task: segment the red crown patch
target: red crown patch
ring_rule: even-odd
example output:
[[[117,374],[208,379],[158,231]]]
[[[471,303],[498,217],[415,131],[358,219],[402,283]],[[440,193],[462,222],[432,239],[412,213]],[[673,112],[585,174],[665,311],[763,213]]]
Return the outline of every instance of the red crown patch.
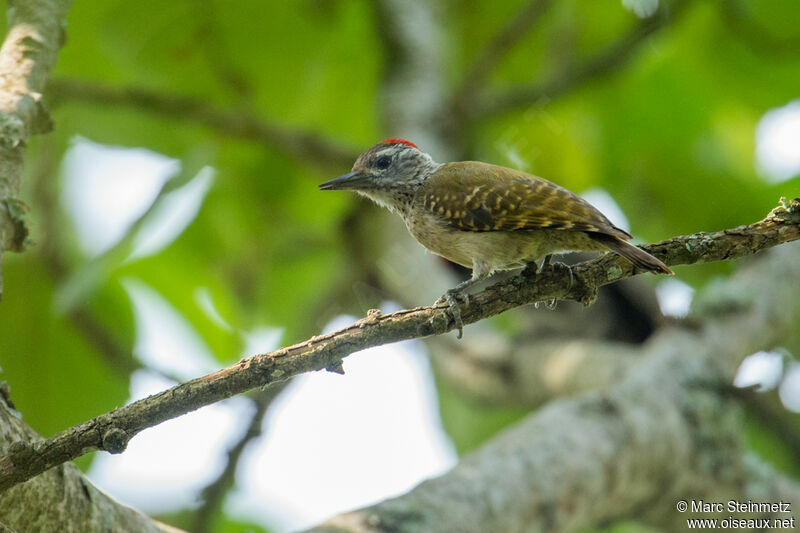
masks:
[[[398,138],[391,138],[383,141],[382,140],[382,144],[389,145],[397,143],[406,145],[418,150],[421,151],[418,146],[411,142],[407,140]]]

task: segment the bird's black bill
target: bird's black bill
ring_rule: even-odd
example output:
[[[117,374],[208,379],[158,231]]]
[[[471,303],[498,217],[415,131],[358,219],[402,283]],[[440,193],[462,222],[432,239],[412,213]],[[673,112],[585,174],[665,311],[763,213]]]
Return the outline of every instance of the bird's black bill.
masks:
[[[320,190],[352,190],[364,188],[368,184],[370,180],[366,177],[357,172],[351,172],[349,173],[338,177],[325,182],[318,186]]]

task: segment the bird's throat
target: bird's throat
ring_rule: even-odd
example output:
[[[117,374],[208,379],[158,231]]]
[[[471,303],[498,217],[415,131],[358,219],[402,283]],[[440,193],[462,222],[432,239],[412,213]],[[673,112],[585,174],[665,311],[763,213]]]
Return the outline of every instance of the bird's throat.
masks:
[[[380,189],[382,190],[360,191],[356,191],[361,195],[366,197],[373,201],[377,204],[389,210],[398,214],[405,219],[410,210],[414,195],[414,192],[389,189],[388,190]]]

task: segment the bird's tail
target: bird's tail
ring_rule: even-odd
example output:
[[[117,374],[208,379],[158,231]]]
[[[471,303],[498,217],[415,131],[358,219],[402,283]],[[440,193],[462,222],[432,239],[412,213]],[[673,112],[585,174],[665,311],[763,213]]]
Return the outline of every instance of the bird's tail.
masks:
[[[629,260],[636,267],[652,272],[672,275],[675,273],[661,261],[643,250],[619,237],[599,233],[595,233],[590,236],[614,252]]]

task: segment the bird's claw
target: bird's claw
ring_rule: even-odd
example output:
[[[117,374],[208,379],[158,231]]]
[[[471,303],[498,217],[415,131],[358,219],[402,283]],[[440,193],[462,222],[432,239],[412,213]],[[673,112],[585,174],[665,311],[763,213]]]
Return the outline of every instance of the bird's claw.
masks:
[[[555,298],[550,299],[552,300],[546,301],[538,301],[533,304],[535,309],[539,308],[540,304],[543,304],[548,310],[553,311],[557,308],[557,306],[558,300]]]
[[[551,262],[551,256],[547,256],[543,262],[539,272],[542,272],[546,269],[553,271],[560,268],[568,271],[570,280],[569,289],[571,289],[574,283],[574,277],[573,273],[572,266],[562,262]]]
[[[549,255],[544,259],[540,268],[539,267],[539,272],[543,272],[546,270],[554,271],[558,268],[565,268],[569,275],[569,286],[567,290],[571,289],[574,283],[574,276],[571,265],[561,262],[551,262],[551,256]],[[543,302],[548,309],[552,311],[556,309],[557,305],[557,299],[553,298],[547,302]],[[538,310],[539,305],[539,301],[534,304]],[[535,269],[535,263],[533,265]]]
[[[450,289],[442,297],[437,300],[436,304],[447,303],[449,307],[448,311],[453,318],[455,326],[458,331],[457,335],[457,339],[461,339],[463,336],[463,324],[460,309],[458,302],[459,298],[463,299],[465,304],[468,304],[469,300],[468,294],[455,289]]]
[[[572,268],[572,266],[564,263],[559,263],[560,266],[566,268],[569,274],[569,285],[568,290],[570,290],[574,284],[574,276]]]

